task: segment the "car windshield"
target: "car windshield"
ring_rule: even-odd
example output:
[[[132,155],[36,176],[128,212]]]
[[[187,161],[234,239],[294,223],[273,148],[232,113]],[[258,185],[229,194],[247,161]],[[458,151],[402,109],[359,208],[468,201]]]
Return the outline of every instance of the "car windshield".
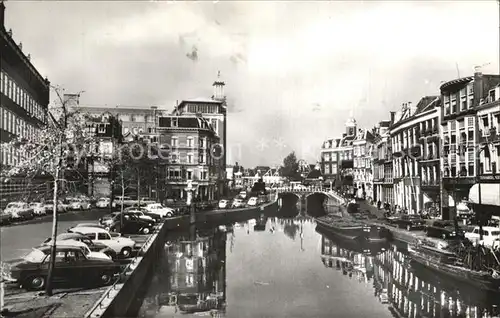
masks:
[[[36,263],[40,263],[45,259],[46,255],[45,253],[38,249],[33,249],[32,251],[23,257],[24,260],[30,262]]]

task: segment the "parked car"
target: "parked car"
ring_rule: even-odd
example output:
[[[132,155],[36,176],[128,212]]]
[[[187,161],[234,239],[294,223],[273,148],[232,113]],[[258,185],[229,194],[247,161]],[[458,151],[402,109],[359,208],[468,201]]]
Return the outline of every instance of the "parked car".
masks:
[[[6,207],[4,212],[9,214],[11,215],[11,219],[15,221],[28,220],[33,219],[35,215],[34,216],[33,210],[27,203],[23,202],[10,202]]]
[[[142,213],[142,215],[148,216],[154,220],[156,222],[160,222],[162,218],[161,215],[155,213],[151,213],[150,211],[145,208],[141,207],[129,207],[124,210],[124,212],[138,212]]]
[[[105,226],[102,225],[97,223],[80,223],[71,228],[84,227],[93,227],[103,229],[105,229]]]
[[[119,212],[114,212],[106,215],[105,215],[99,219],[99,223],[106,228],[110,229],[109,228],[111,225],[115,220],[116,216],[117,216],[121,213]]]
[[[68,204],[63,203],[60,199],[57,204],[57,212],[60,213],[66,213],[68,210]],[[53,213],[53,204],[52,200],[50,201],[49,201],[44,204],[45,209],[49,215]]]
[[[246,191],[242,191],[239,193],[239,197],[242,199],[246,199],[247,197],[247,193]]]
[[[147,204],[144,208],[149,211],[149,213],[157,214],[161,216],[162,217],[171,217],[175,215],[175,210],[171,208],[163,206],[162,204],[158,203],[154,203],[152,204]]]
[[[123,213],[126,215],[132,215],[136,216],[145,221],[155,223],[161,220],[161,216],[157,214],[151,213],[146,210],[148,212],[145,212],[141,209],[132,209],[125,212]]]
[[[56,245],[63,246],[73,246],[80,247],[85,256],[90,257],[101,259],[110,259],[112,258],[104,253],[97,251],[91,251],[89,247],[84,243],[76,240],[69,239],[67,240],[63,240],[59,241],[58,240]],[[51,246],[50,241],[42,244],[42,246]]]
[[[46,211],[44,204],[43,204],[39,202],[34,202],[29,204],[30,208],[34,209],[33,210],[33,213],[38,216],[46,215],[47,214]]]
[[[53,283],[69,283],[81,285],[85,285],[89,283],[96,283],[106,285],[110,284],[115,276],[120,270],[120,265],[108,258],[107,259],[95,258],[92,255],[86,256],[80,246],[72,246],[58,245],[56,248],[56,265],[53,275]],[[21,259],[4,262],[2,269],[2,278],[8,281],[15,282],[28,290],[40,290],[45,287],[49,266],[51,246],[42,246],[35,248],[28,254]]]
[[[227,200],[220,200],[218,204],[218,208],[221,209],[225,209],[229,207],[229,201]]]
[[[500,239],[500,228],[487,226],[483,227],[482,228],[483,234],[483,238],[484,239],[480,240],[480,235],[479,226],[477,226],[470,232],[465,233],[465,238],[466,238],[472,242],[482,244],[486,246],[492,246],[497,239]]]
[[[3,211],[0,211],[0,225],[6,225],[11,224],[11,216],[10,214]]]
[[[236,198],[238,199],[234,199],[231,206],[233,208],[240,208],[245,206],[245,203],[243,199]]]
[[[83,243],[87,245],[90,251],[103,253],[113,259],[117,258],[117,253],[112,249],[100,242],[95,242],[83,234],[79,233],[62,233],[55,237],[58,245],[60,241],[71,240],[78,241]],[[48,238],[42,243],[50,246],[51,238]]]
[[[425,222],[419,215],[409,214],[404,214],[399,217],[399,218],[395,220],[395,224],[400,228],[404,228],[408,230],[408,231],[416,229],[424,229],[425,227]]]
[[[73,198],[69,200],[68,199],[69,204],[69,208],[72,210],[89,210],[91,209],[91,205],[90,202],[82,199],[77,198]]]
[[[446,239],[452,239],[458,237],[463,237],[463,232],[460,228],[458,234],[453,221],[445,220],[437,220],[432,223],[432,225],[426,227],[427,236],[432,237]]]
[[[258,198],[256,197],[252,197],[248,200],[247,205],[250,206],[256,206],[258,203]]]
[[[121,220],[116,220],[110,227],[110,231],[115,232],[119,232],[125,234],[144,234],[146,235],[152,233],[154,229],[154,222],[149,222],[138,217],[134,215],[126,214],[123,218],[123,226]]]
[[[110,198],[106,198],[102,197],[97,200],[96,205],[97,208],[109,208],[110,206],[111,200]],[[112,209],[116,207],[116,201],[112,201],[114,202],[111,204]]]
[[[100,242],[104,244],[112,249],[117,253],[124,257],[130,257],[130,256],[135,245],[135,243],[132,239],[118,236],[119,237],[113,237],[107,230],[99,228],[93,227],[77,227],[69,230],[70,232],[75,233],[80,233],[85,235],[89,238],[95,242]]]

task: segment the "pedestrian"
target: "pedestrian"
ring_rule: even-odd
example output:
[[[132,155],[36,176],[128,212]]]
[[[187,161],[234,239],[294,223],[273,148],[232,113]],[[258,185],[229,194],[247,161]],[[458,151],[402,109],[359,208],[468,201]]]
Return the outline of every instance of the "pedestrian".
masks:
[[[379,199],[377,202],[377,208],[379,211],[381,206],[381,202]]]

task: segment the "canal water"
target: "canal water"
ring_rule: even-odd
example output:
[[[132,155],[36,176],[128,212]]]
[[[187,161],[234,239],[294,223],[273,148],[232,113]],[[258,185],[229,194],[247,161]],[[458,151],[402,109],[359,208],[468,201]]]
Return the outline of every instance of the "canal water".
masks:
[[[194,228],[169,236],[138,315],[143,318],[180,317],[348,317],[499,317],[500,294],[492,294],[450,281],[446,281],[423,269],[413,268],[404,249],[391,245],[364,247],[337,240],[329,234],[317,232],[314,220],[306,216],[292,218],[262,217],[225,226]]]

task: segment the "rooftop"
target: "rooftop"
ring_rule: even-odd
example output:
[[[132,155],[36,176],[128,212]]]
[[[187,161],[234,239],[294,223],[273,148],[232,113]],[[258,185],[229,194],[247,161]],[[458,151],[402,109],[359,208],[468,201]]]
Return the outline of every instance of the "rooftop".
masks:
[[[159,118],[159,129],[166,128],[192,128],[205,129],[209,130],[214,131],[213,127],[206,118],[199,116],[182,116],[165,116]],[[173,120],[177,120],[177,125],[173,124]]]

